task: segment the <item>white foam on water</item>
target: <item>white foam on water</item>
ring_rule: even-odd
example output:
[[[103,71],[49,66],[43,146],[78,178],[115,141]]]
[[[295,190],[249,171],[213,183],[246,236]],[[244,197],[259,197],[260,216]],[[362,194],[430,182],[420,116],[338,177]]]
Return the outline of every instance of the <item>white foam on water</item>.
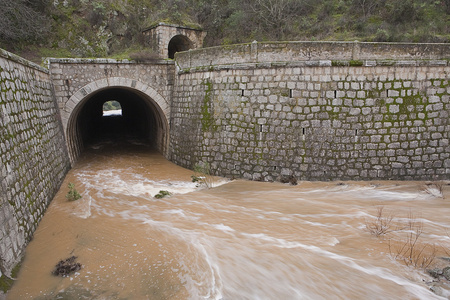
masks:
[[[178,252],[177,261],[183,271],[177,274],[190,294],[190,299],[214,299],[218,300],[223,299],[221,291],[222,285],[219,276],[218,266],[212,262],[209,253],[205,248],[204,243],[201,242],[201,234],[197,232],[182,229],[174,227],[172,223],[158,221],[147,219],[143,223],[148,225],[159,231],[163,231],[172,236],[176,236],[179,240],[184,241],[189,249],[187,252]],[[205,270],[205,264],[207,267]]]
[[[340,241],[335,237],[330,238],[328,239],[328,243],[330,246],[334,246],[340,243]]]
[[[153,180],[146,178],[140,174],[136,174],[129,170],[119,169],[106,169],[95,173],[87,172],[80,172],[77,177],[88,188],[99,190],[105,190],[112,193],[123,194],[123,195],[140,197],[141,196],[153,196],[164,190],[169,192],[172,194],[186,194],[201,189],[196,183],[188,181]],[[230,182],[229,180],[221,179],[214,182],[214,186],[216,187]],[[123,173],[127,175],[127,179],[122,178]]]
[[[253,234],[243,233],[241,234],[252,239],[257,239],[271,244],[276,247],[292,249],[293,248],[301,248],[313,252],[317,254],[334,260],[346,266],[369,275],[373,275],[388,281],[391,281],[399,285],[407,288],[407,290],[420,299],[440,299],[440,297],[423,287],[404,278],[395,275],[389,270],[381,267],[369,266],[364,267],[357,263],[354,259],[328,251],[312,245],[305,245],[305,244],[293,241],[286,241],[286,240],[269,236],[263,233]]]
[[[153,180],[146,178],[140,174],[135,174],[131,171],[126,169],[105,169],[96,172],[86,171],[80,171],[77,175],[77,179],[84,185],[85,191],[82,196],[85,200],[78,202],[78,208],[72,213],[81,218],[86,218],[92,216],[91,208],[95,208],[98,212],[112,217],[117,214],[113,209],[109,209],[107,205],[103,200],[101,204],[96,202],[96,199],[108,199],[126,206],[130,207],[134,205],[137,209],[137,204],[129,200],[121,202],[120,197],[127,196],[137,197],[153,201],[165,201],[161,199],[152,198],[161,191],[168,191],[171,195],[180,194],[186,194],[201,189],[196,183],[185,181]],[[132,214],[132,208],[131,211],[123,210],[119,214],[124,218],[136,218]],[[231,181],[224,179],[216,181],[216,186],[222,185]]]
[[[311,194],[326,195],[326,197],[329,197],[330,193],[337,193],[340,195],[346,195],[346,194],[354,196],[357,195],[359,199],[376,200],[390,201],[401,200],[414,200],[423,199],[425,194],[420,191],[416,192],[394,191],[386,190],[384,186],[377,186],[373,185],[367,186],[357,186],[347,185],[341,186],[339,185],[331,188],[315,189],[303,191],[299,191],[300,194]]]
[[[214,225],[210,225],[212,226],[216,229],[220,231],[226,232],[227,233],[234,232],[236,231],[232,228],[226,225],[222,224],[212,224]]]

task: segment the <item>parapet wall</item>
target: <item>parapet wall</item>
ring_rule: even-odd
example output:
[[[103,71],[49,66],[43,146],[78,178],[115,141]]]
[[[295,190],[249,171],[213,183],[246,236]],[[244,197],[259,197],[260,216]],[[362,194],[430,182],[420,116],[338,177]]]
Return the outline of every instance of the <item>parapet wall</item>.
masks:
[[[254,42],[249,44],[244,44],[206,48],[177,53],[176,59],[179,70],[199,69],[203,67],[233,65],[235,69],[246,64],[258,63],[257,67],[276,66],[282,66],[286,63],[309,66],[318,65],[329,66],[339,64],[344,60],[349,64],[355,64],[371,66],[376,65],[400,65],[405,64],[409,65],[418,63],[425,64],[446,64],[450,57],[449,44],[418,44],[396,43],[372,43],[350,42],[272,42],[264,43]]]
[[[450,100],[450,68],[448,64],[450,45],[350,43],[259,43],[189,51],[177,55],[178,74],[176,80],[171,119],[172,161],[188,168],[199,162],[208,162],[216,174],[260,180],[273,180],[292,175],[301,180],[369,180],[380,179],[423,180],[450,179]]]
[[[0,149],[0,252],[0,273],[8,275],[12,268],[21,258],[23,250],[30,239],[51,200],[58,190],[70,165],[67,153],[59,115],[53,93],[53,88],[50,76],[47,70],[0,49]]]

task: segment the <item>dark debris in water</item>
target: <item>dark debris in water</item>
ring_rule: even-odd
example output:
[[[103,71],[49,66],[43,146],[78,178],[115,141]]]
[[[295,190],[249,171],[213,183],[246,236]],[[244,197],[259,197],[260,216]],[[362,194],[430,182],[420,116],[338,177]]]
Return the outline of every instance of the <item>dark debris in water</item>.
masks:
[[[292,185],[296,185],[298,184],[297,179],[295,176],[291,175],[289,176],[281,176],[280,178],[280,182],[283,183],[288,183]]]
[[[76,256],[72,256],[64,260],[61,260],[55,267],[55,268],[52,273],[54,276],[58,276],[67,277],[71,274],[80,270],[82,266],[80,263],[76,262],[77,257]]]

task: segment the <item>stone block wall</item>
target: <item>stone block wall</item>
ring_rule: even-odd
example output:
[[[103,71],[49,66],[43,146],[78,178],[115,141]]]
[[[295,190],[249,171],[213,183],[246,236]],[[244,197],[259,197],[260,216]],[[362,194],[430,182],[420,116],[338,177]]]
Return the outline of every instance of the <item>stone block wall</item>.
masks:
[[[300,62],[304,65],[314,65],[320,63],[326,65],[336,64],[342,61],[353,64],[360,64],[364,61],[370,65],[376,60],[388,65],[399,63],[404,64],[408,61],[414,64],[418,60],[433,60],[450,59],[449,44],[418,44],[396,43],[373,43],[351,42],[270,42],[262,43],[254,41],[253,43],[206,48],[193,51],[177,53],[176,58],[177,65],[180,70],[196,69],[230,65],[237,69],[240,65],[245,68],[244,64],[253,63],[268,66],[281,66],[295,62]]]
[[[275,180],[281,176],[293,175],[301,180],[362,180],[385,179],[418,180],[450,179],[450,69],[447,60],[436,60],[441,56],[427,53],[434,60],[383,60],[381,55],[375,56],[378,60],[355,61],[351,59],[329,60],[295,60],[281,64],[243,63],[224,65],[213,63],[207,67],[201,67],[205,58],[201,49],[196,62],[197,52],[180,54],[190,62],[178,61],[179,71],[176,81],[172,110],[171,144],[172,148],[171,159],[176,163],[189,168],[200,162],[209,162],[216,174],[232,177],[241,177],[258,180]],[[185,62],[191,64],[191,68],[181,68]],[[218,61],[222,62],[224,55],[218,55]],[[341,58],[347,57],[342,53]]]
[[[200,29],[191,28],[177,25],[166,24],[164,23],[160,23],[156,25],[143,30],[143,34],[146,40],[146,43],[154,53],[158,54],[159,58],[165,59],[169,57],[169,44],[172,39],[177,36],[182,36],[188,39],[190,43],[189,49],[194,49],[201,48],[203,44],[203,41],[206,35],[206,32]]]
[[[128,88],[135,88],[140,83],[145,83],[152,87],[155,91],[165,99],[170,99],[172,92],[172,86],[174,82],[174,62],[161,60],[150,63],[138,63],[126,60],[104,59],[76,59],[72,58],[62,59],[56,59],[52,58],[47,61],[55,89],[55,95],[57,100],[58,106],[62,112],[63,124],[66,123],[74,107],[69,107],[69,99],[83,88],[94,82],[105,82],[105,87],[117,87],[126,86],[128,82],[120,82],[115,79],[120,78],[127,79],[134,81],[134,85]],[[97,90],[83,90],[84,98]],[[103,88],[103,85],[97,88]]]
[[[170,112],[170,100],[172,95],[174,80],[174,62],[162,60],[146,63],[138,63],[126,60],[104,59],[53,59],[47,60],[55,91],[55,95],[61,116],[64,131],[72,164],[76,161],[84,146],[81,139],[77,134],[75,121],[81,108],[90,97],[101,90],[117,87],[132,90],[153,101],[161,109],[160,114],[165,117],[161,121],[168,127]],[[161,141],[158,140],[157,148],[162,154],[167,154],[166,132],[160,132]]]
[[[69,162],[57,106],[54,97],[52,82],[48,71],[38,66],[0,49],[0,163],[0,272],[8,275],[12,268],[21,258],[22,253],[43,215],[45,210],[60,186],[69,167]]]

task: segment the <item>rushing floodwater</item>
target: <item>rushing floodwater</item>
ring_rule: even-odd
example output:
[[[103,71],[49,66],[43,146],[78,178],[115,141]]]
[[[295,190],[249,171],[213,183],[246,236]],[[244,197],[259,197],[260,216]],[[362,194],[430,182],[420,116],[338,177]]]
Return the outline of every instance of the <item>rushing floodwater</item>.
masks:
[[[402,230],[378,238],[367,232],[366,225],[374,222],[378,207],[382,207],[385,215],[393,215],[396,228],[400,228],[412,213],[423,225],[420,243],[435,243],[441,256],[443,249],[450,249],[450,198],[448,185],[444,187],[446,199],[421,191],[424,182],[301,182],[296,187],[284,184],[217,179],[218,187],[199,190],[191,180],[192,171],[178,167],[141,145],[118,150],[90,149],[69,173],[63,185],[50,206],[26,251],[26,256],[16,284],[7,299],[272,299],[441,299],[430,291],[426,282],[432,279],[422,270],[406,266],[392,258],[396,243],[402,242]],[[82,264],[82,270],[65,278],[50,275],[58,261],[73,256]],[[70,202],[65,198],[68,182],[73,182],[83,196],[81,200]],[[174,196],[161,199],[153,198],[161,190],[169,190]]]

